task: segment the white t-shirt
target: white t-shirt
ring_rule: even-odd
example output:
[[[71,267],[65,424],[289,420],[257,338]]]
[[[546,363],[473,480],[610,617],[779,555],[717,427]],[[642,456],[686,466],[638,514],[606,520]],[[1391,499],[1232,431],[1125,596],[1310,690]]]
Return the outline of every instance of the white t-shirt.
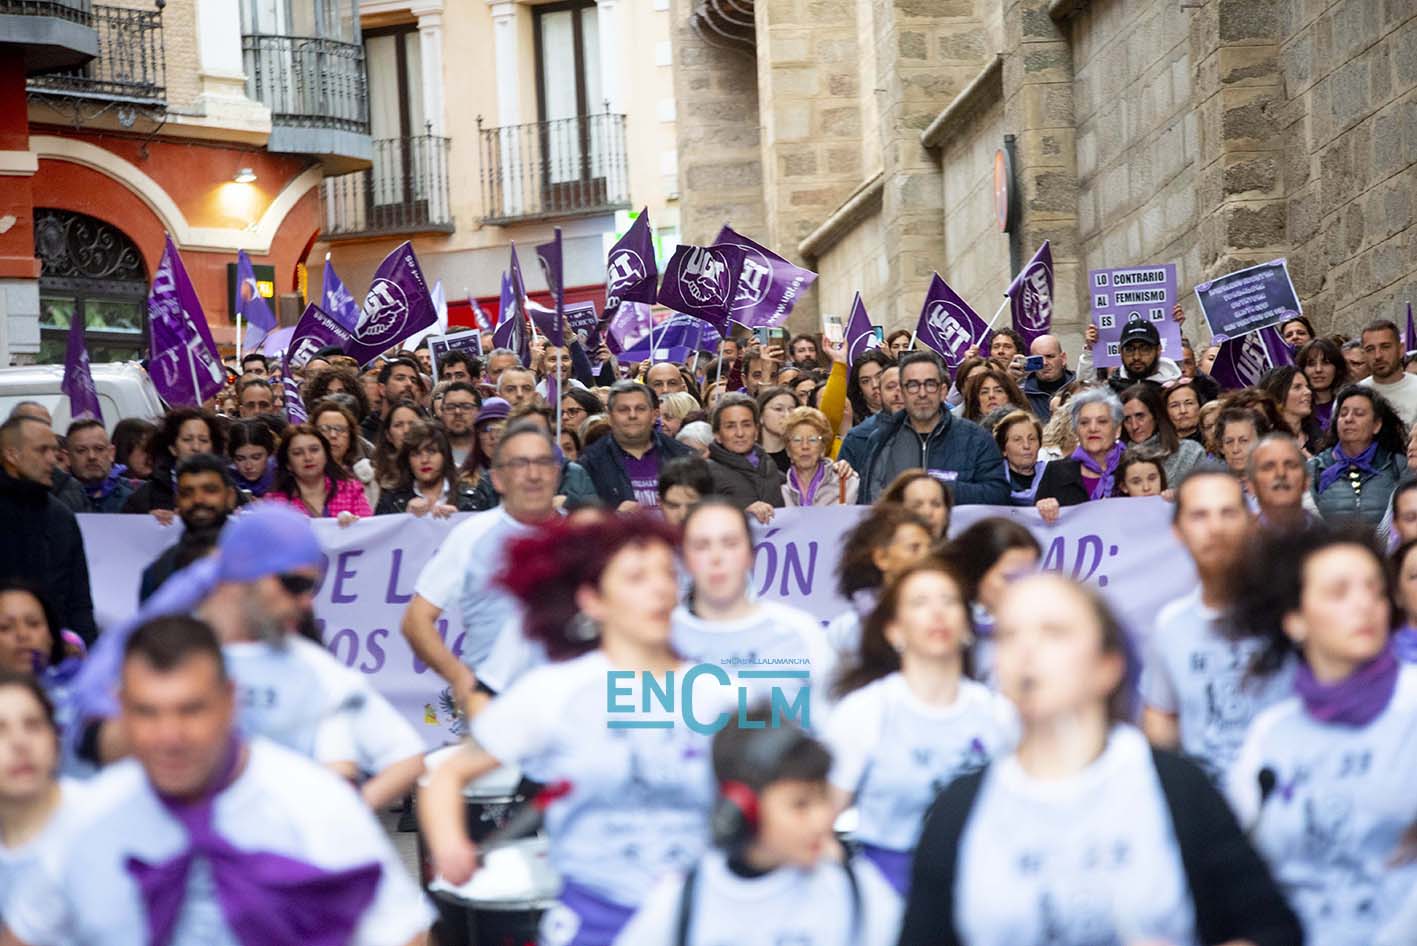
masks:
[[[1381,384],[1371,375],[1358,383],[1370,386],[1392,404],[1405,425],[1412,426],[1417,420],[1417,377],[1404,371],[1400,380],[1394,384]]]
[[[975,946],[1014,946],[1037,943],[1078,946],[1156,941],[1189,946],[1197,942],[1193,905],[1174,829],[1149,748],[1141,733],[1128,725],[1115,726],[1102,755],[1079,774],[1058,780],[1038,780],[1028,775],[1012,754],[989,768],[964,830],[956,872],[955,917],[961,940]]]
[[[7,908],[10,897],[20,879],[33,870],[46,848],[60,832],[62,827],[60,814],[68,808],[80,804],[79,797],[85,792],[87,783],[72,779],[64,778],[59,780],[60,804],[52,813],[49,821],[36,835],[23,845],[12,848],[0,843],[0,922],[8,918]]]
[[[1293,662],[1271,676],[1255,679],[1248,670],[1262,643],[1256,639],[1232,642],[1216,627],[1221,614],[1203,604],[1199,589],[1163,607],[1147,645],[1139,689],[1146,706],[1178,717],[1181,749],[1218,782],[1232,763],[1251,721],[1260,711],[1293,694]]]
[[[955,778],[981,768],[999,753],[1011,751],[1018,739],[1018,715],[1008,701],[977,682],[962,679],[955,699],[949,706],[932,706],[917,699],[901,673],[895,672],[845,696],[836,707],[824,739],[833,756],[832,785],[854,795],[859,817],[856,839],[889,850],[911,851],[918,842],[923,816],[940,791]]]
[[[290,635],[279,646],[263,641],[240,641],[222,645],[228,672],[235,684],[240,728],[248,735],[261,736],[322,763],[354,760],[350,721],[360,701],[358,681],[351,679],[346,668],[327,651],[305,638]]]
[[[863,626],[862,616],[855,610],[848,608],[829,622],[825,628],[825,635],[831,647],[836,651],[840,663],[851,664],[859,656]]]
[[[495,693],[501,693],[527,672],[549,662],[544,647],[540,642],[528,639],[522,632],[522,619],[519,615],[506,621],[498,634],[487,657],[479,667],[477,672],[478,680]]]
[[[1417,864],[1391,865],[1399,840],[1417,819],[1417,666],[1404,665],[1389,705],[1368,725],[1359,727],[1316,721],[1296,696],[1269,708],[1255,719],[1227,779],[1228,795],[1243,828],[1252,828],[1251,839],[1266,860],[1304,926],[1307,941],[1324,946],[1367,946],[1382,938],[1385,928],[1417,889]],[[1273,776],[1273,788],[1262,802],[1259,774],[1267,769]]]
[[[634,713],[609,712],[612,664],[598,649],[575,659],[538,667],[518,679],[473,719],[471,730],[476,743],[501,762],[517,766],[529,777],[543,783],[570,782],[571,791],[548,806],[545,823],[553,864],[563,877],[616,904],[634,908],[667,870],[685,870],[703,853],[708,837],[708,814],[716,794],[709,751],[711,736],[694,732],[684,721],[686,708],[681,705],[683,664],[674,682],[675,712],[665,712],[655,700],[643,713],[638,673],[617,683],[626,688],[615,703],[636,708]],[[708,723],[731,707],[702,676],[703,687],[694,689],[693,718]],[[670,722],[670,728],[610,729],[610,722]]]
[[[20,879],[6,909],[6,922],[19,939],[31,946],[143,946],[147,941],[146,907],[125,864],[130,856],[155,865],[180,854],[189,844],[185,828],[160,804],[137,760],[127,759],[108,767],[87,786],[80,802],[61,811],[63,829],[45,849],[36,868]],[[341,870],[376,861],[383,870],[375,895],[356,928],[351,946],[388,946],[405,943],[430,925],[432,912],[378,823],[349,785],[317,764],[275,744],[258,738],[250,741],[246,766],[234,782],[215,799],[214,829],[235,847],[281,854],[327,870]],[[209,865],[200,857],[193,863],[171,946],[239,946],[221,913]]]
[[[696,878],[687,946],[888,946],[897,941],[902,909],[899,897],[871,862],[859,857],[852,864],[859,892],[859,937],[851,938],[853,898],[843,866],[825,859],[812,870],[784,867],[752,880],[738,876],[727,867],[723,853],[714,850],[701,860]],[[665,877],[654,889],[634,917],[614,941],[614,946],[671,946],[676,940],[685,874],[677,873]]]
[[[464,635],[459,657],[475,671],[487,656],[499,631],[508,618],[520,614],[520,606],[514,597],[493,585],[493,579],[503,566],[505,545],[511,540],[525,535],[533,529],[513,519],[502,506],[475,514],[452,529],[422,571],[415,586],[415,593],[442,611],[457,608],[462,618]],[[450,646],[457,654],[456,642],[450,642]]]

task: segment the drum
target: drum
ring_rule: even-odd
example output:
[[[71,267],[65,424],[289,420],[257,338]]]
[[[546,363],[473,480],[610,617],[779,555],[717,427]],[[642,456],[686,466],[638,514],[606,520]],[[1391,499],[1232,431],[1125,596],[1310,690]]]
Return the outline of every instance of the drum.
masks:
[[[460,915],[461,923],[445,922],[448,938],[472,946],[536,946],[541,917],[555,902],[561,886],[560,877],[549,863],[549,849],[545,837],[510,841],[488,849],[484,854],[482,865],[467,884],[454,888],[438,877],[428,887],[446,920],[450,911]]]
[[[834,823],[834,832],[838,841],[848,853],[854,853],[856,844],[855,833],[859,826],[859,811],[853,806],[845,809],[839,814]]]

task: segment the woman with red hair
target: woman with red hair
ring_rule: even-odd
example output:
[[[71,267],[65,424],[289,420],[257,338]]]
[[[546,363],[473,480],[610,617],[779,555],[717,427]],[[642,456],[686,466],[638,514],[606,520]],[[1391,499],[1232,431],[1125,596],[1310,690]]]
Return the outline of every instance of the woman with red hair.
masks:
[[[658,517],[635,515],[548,526],[512,544],[498,582],[524,606],[523,634],[552,661],[520,677],[472,720],[472,743],[436,770],[418,802],[421,825],[437,870],[451,883],[464,884],[476,868],[477,851],[465,831],[462,786],[506,764],[519,766],[527,776],[552,787],[544,821],[553,863],[565,881],[559,903],[543,918],[543,929],[577,930],[567,946],[608,946],[664,872],[688,869],[704,851],[709,834],[708,816],[715,794],[709,753],[711,734],[691,727],[689,695],[678,692],[689,668],[670,647],[670,618],[676,603],[675,533]],[[712,722],[734,694],[693,691],[692,721]]]

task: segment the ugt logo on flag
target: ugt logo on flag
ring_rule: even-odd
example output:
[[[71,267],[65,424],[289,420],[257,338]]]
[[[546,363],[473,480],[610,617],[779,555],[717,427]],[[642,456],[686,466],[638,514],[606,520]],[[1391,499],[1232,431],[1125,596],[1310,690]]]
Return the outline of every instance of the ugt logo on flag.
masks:
[[[685,290],[694,301],[702,305],[721,305],[727,301],[728,294],[732,288],[729,284],[727,263],[719,254],[707,247],[690,247],[682,271],[681,281]]]
[[[396,336],[406,323],[409,311],[408,301],[403,289],[391,280],[381,277],[374,280],[366,296],[358,325],[355,334],[362,343],[377,343],[384,339]]]
[[[942,301],[935,301],[927,309],[926,318],[927,324],[934,333],[936,339],[952,359],[957,357],[973,343],[964,318],[954,310],[950,303]]]

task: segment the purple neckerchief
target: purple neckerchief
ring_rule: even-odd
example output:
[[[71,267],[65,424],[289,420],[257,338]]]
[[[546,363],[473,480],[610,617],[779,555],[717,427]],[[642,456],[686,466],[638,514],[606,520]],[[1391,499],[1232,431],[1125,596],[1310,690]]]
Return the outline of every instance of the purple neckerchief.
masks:
[[[885,878],[901,897],[906,897],[909,891],[914,851],[897,851],[879,847],[864,842],[859,845],[861,855],[874,864]]]
[[[1114,490],[1116,469],[1124,449],[1123,444],[1119,441],[1110,448],[1107,455],[1105,470],[1079,445],[1070,457],[1079,461],[1084,468],[1096,474],[1097,478],[1088,483],[1088,477],[1083,478],[1089,492],[1089,498],[1093,500],[1110,497]]]
[[[1305,662],[1300,661],[1295,680],[1295,689],[1309,715],[1317,721],[1357,727],[1366,726],[1386,708],[1396,688],[1401,665],[1390,645],[1376,657],[1337,683],[1325,684],[1318,681]]]
[[[1325,491],[1352,467],[1370,476],[1376,475],[1378,471],[1373,465],[1378,445],[1374,442],[1357,456],[1351,457],[1344,452],[1341,444],[1336,444],[1332,449],[1333,462],[1319,473],[1317,492],[1321,493]]]
[[[1034,505],[1037,492],[1042,480],[1044,471],[1049,461],[1045,459],[1037,459],[1035,465],[1033,476],[1028,488],[1021,490],[1012,490],[1012,476],[1015,475],[1006,460],[1004,466],[1005,480],[1010,482],[1011,488],[1011,496],[1015,505]]]
[[[610,946],[634,914],[635,910],[609,901],[574,881],[566,880],[559,897],[559,902],[577,916],[579,924],[573,939],[567,946]]]
[[[107,498],[121,481],[126,480],[127,467],[121,464],[114,464],[104,479],[93,485],[83,484],[86,495],[92,500],[99,501]]]
[[[1392,649],[1401,663],[1417,663],[1417,630],[1408,623],[1394,633],[1392,640]]]
[[[1313,417],[1320,429],[1326,431],[1330,426],[1334,401],[1332,400],[1322,404],[1315,402],[1313,405]]]
[[[234,782],[244,743],[233,734],[220,775],[196,802],[183,802],[158,794],[161,805],[185,827],[191,846],[164,863],[151,865],[129,856],[125,867],[136,883],[147,914],[149,946],[167,946],[173,936],[187,895],[189,870],[197,856],[208,860],[220,910],[237,941],[244,946],[341,946],[348,943],[363,913],[372,901],[383,870],[378,861],[332,872],[275,853],[241,850],[216,833],[213,814],[217,796]]]
[[[273,486],[276,469],[276,460],[270,457],[260,477],[255,480],[247,480],[238,473],[234,465],[231,469],[231,473],[236,486],[240,489],[250,493],[253,497],[262,498]]]
[[[813,499],[824,478],[827,464],[824,460],[819,462],[811,480],[805,488],[801,485],[800,479],[797,474],[795,465],[788,470],[788,479],[791,485],[800,494],[802,507],[810,507],[813,503]]]

